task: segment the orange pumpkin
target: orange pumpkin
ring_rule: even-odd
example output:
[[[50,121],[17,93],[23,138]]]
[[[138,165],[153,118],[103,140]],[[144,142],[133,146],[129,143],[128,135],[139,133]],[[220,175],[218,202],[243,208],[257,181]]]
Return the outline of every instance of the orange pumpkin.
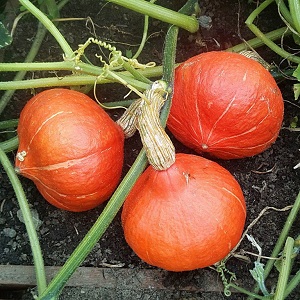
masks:
[[[19,147],[15,165],[18,172],[24,176],[32,179],[45,199],[56,207],[71,211],[84,211],[95,207],[105,201],[111,195],[119,181],[123,164],[123,156],[124,136],[121,129],[108,115],[102,108],[86,95],[76,91],[58,88],[44,91],[33,97],[25,106],[21,113],[18,127]]]
[[[171,271],[185,271],[209,266],[223,259],[237,244],[243,231],[246,215],[246,207],[242,191],[238,183],[228,171],[216,163],[199,156],[184,154],[177,154],[175,163],[165,171],[158,171],[150,166],[139,178],[125,201],[122,212],[122,223],[126,240],[135,253],[143,260],[149,264]]]
[[[175,137],[185,145],[199,153],[208,152],[216,157],[224,159],[232,159],[252,156],[261,152],[268,148],[276,139],[282,124],[284,107],[282,95],[275,81],[268,71],[258,62],[237,53],[221,52],[208,52],[193,57],[180,65],[175,72],[174,92],[170,114],[168,121],[168,127]]]

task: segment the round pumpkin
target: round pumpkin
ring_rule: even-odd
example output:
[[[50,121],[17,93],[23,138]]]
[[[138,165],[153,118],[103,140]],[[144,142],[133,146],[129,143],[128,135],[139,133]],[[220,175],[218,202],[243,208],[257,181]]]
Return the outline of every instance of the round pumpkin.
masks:
[[[175,163],[165,171],[157,171],[151,166],[140,176],[124,203],[121,217],[126,241],[136,254],[147,263],[171,271],[186,271],[209,266],[223,259],[237,244],[240,239],[244,226],[246,215],[246,208],[243,193],[237,181],[229,172],[218,164],[202,157],[188,154],[177,154]]]
[[[20,174],[33,180],[40,192],[48,202],[59,208],[71,211],[84,211],[95,207],[108,199],[114,190],[120,179],[123,163],[124,136],[122,130],[97,103],[83,93],[66,89],[57,88],[44,91],[36,95],[26,104],[21,113],[18,127],[19,147],[15,167]]]
[[[175,74],[174,91],[171,109],[167,124],[169,129],[178,140],[198,153],[207,152],[218,158],[227,159],[234,159],[252,156],[262,152],[270,146],[276,139],[282,124],[284,107],[281,93],[275,81],[269,72],[258,62],[241,54],[217,51],[200,54],[186,61],[176,68]]]

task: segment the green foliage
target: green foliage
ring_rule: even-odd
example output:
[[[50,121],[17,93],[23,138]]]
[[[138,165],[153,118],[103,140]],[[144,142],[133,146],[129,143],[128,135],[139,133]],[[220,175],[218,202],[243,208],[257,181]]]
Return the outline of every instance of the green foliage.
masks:
[[[300,83],[296,84],[295,83],[293,87],[295,100],[299,100],[298,99],[300,95]],[[296,77],[299,82],[300,80],[300,63],[294,72],[293,71],[293,76]]]
[[[293,38],[295,43],[298,45],[300,45],[300,38],[299,34],[293,34]]]
[[[264,264],[260,263],[259,261],[255,261],[254,263],[254,267],[250,272],[252,276],[258,284],[260,289],[265,296],[268,296],[269,294],[265,285],[264,274]]]
[[[290,128],[297,128],[298,126],[298,118],[296,115],[295,118],[294,116],[290,122]]]
[[[0,49],[11,44],[12,40],[12,38],[10,34],[2,22],[0,20]]]
[[[293,87],[295,100],[299,100],[298,99],[300,95],[300,83],[296,84],[295,83]]]

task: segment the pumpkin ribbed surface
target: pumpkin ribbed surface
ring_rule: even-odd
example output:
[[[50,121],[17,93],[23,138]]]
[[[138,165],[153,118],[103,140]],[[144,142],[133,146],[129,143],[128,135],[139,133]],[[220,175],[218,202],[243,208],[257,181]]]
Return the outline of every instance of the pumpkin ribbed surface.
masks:
[[[72,211],[83,211],[93,208],[106,200],[112,193],[119,181],[123,164],[123,152],[124,136],[120,127],[110,118],[106,112],[87,96],[79,92],[65,89],[51,89],[38,94],[27,103],[21,113],[18,127],[19,145],[18,153],[25,153],[24,159],[16,159],[16,168],[20,174],[33,180],[39,190],[46,200],[57,207]]]
[[[280,91],[275,81],[269,72],[258,62],[239,54],[219,51],[203,53],[191,58],[179,66],[175,72],[174,92],[170,114],[167,125],[176,138],[184,144],[199,153],[208,152],[217,157],[225,159],[232,159],[252,156],[265,150],[276,140],[283,120],[283,99]]]
[[[150,166],[139,178],[124,203],[122,214],[122,223],[126,240],[129,245],[140,258],[149,264],[171,271],[183,271],[206,267],[223,259],[238,242],[242,233],[246,216],[246,207],[242,191],[238,183],[228,171],[216,163],[198,156],[185,154],[177,154],[175,163],[165,171],[157,171]]]

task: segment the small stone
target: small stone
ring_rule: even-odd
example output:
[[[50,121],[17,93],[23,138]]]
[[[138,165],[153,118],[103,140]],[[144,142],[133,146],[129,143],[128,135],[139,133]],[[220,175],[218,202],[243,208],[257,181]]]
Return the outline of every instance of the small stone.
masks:
[[[4,227],[3,232],[6,237],[14,238],[16,235],[16,231],[12,228],[5,228]]]
[[[24,253],[23,252],[20,256],[21,260],[26,261],[28,260],[28,255]]]
[[[40,230],[40,234],[43,235],[49,232],[49,228],[48,227],[44,227]]]
[[[30,209],[34,225],[36,230],[39,230],[39,228],[43,223],[39,218],[39,216],[37,210],[33,209]],[[20,222],[25,223],[24,220],[24,218],[21,210],[19,209],[17,212],[17,216],[20,221]]]

